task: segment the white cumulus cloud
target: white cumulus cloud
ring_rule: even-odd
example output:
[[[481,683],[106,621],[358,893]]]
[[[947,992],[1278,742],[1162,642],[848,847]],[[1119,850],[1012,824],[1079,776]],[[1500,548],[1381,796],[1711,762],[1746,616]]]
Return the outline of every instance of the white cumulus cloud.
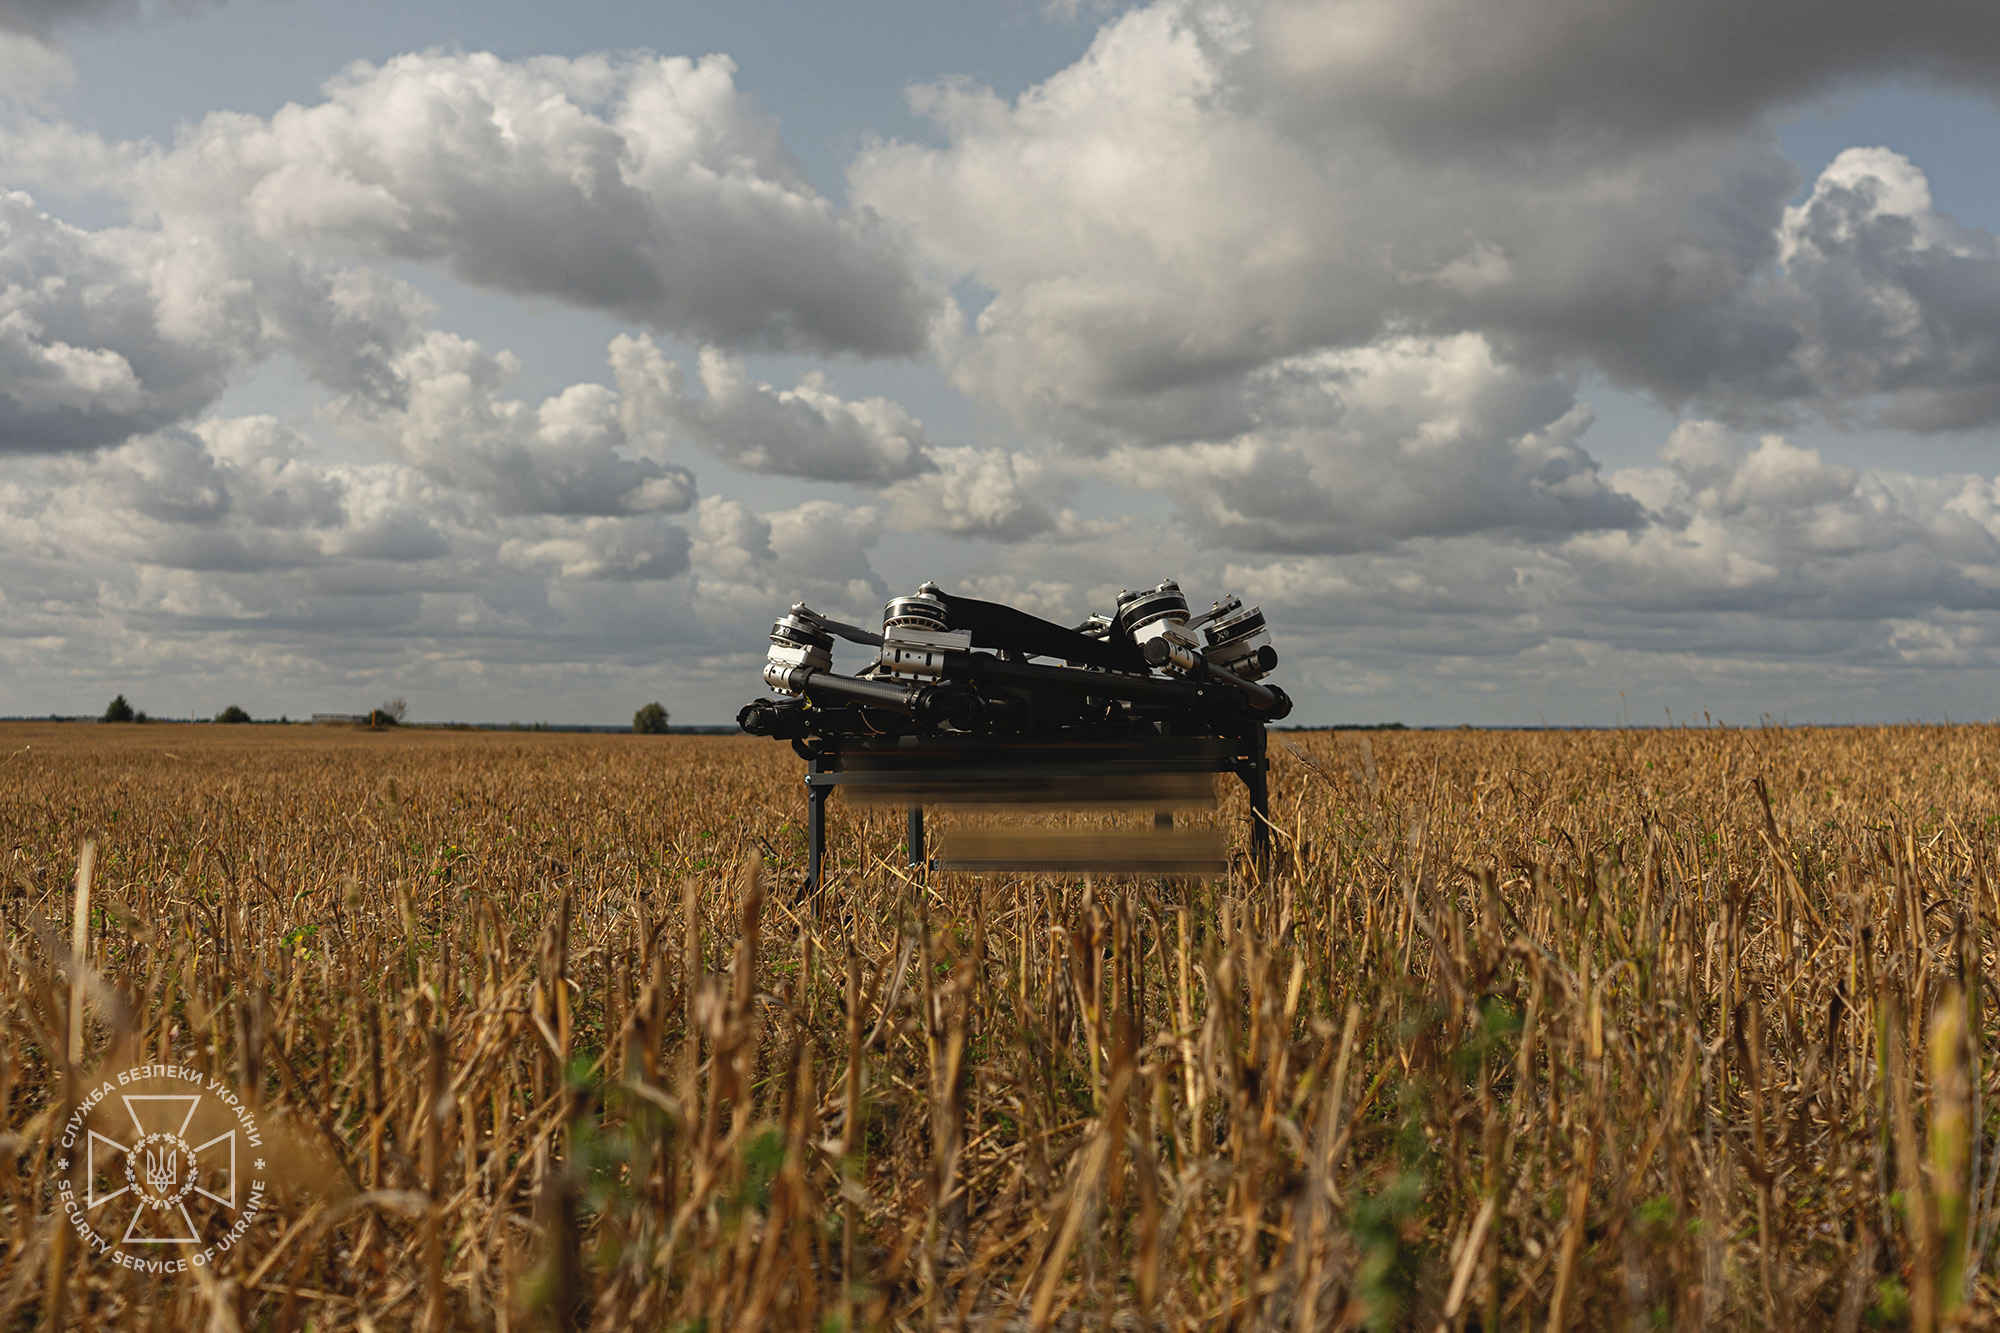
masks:
[[[622,336],[612,347],[613,361],[624,391],[656,416],[676,425],[715,454],[746,470],[813,480],[878,485],[935,469],[922,423],[894,401],[880,396],[853,401],[839,397],[824,374],[812,371],[793,388],[783,389],[750,378],[741,359],[713,346],[701,349],[696,367],[702,394],[690,394],[682,367],[664,357],[649,340]]]
[[[142,214],[201,231],[231,250],[263,245],[296,254],[437,263],[472,285],[559,301],[728,345],[908,356],[922,350],[938,297],[917,277],[894,237],[868,214],[837,208],[807,182],[782,144],[776,124],[739,93],[728,57],[540,58],[513,63],[488,54],[429,54],[353,66],[327,84],[320,103],[288,105],[269,118],[215,112],[185,131],[176,145],[108,144],[56,122],[24,122],[6,138],[16,168],[121,194]]]

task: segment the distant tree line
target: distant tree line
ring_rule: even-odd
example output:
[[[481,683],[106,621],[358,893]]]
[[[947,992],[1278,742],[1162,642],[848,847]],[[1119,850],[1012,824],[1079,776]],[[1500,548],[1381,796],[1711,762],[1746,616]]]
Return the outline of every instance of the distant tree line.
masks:
[[[633,715],[632,730],[640,734],[666,734],[669,729],[669,713],[661,703],[654,701],[643,706]],[[369,711],[365,718],[366,725],[376,728],[395,727],[405,722],[408,709],[405,700],[399,697],[390,700]],[[142,723],[150,720],[145,711],[135,710],[121,692],[106,706],[101,721],[112,723]],[[230,704],[214,716],[213,721],[219,724],[246,724],[256,721],[249,712],[236,704]],[[352,721],[365,720],[356,714]]]

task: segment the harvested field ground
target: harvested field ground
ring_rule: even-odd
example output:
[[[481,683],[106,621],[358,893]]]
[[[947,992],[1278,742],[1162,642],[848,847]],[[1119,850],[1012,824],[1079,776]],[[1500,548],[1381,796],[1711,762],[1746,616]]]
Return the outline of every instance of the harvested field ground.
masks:
[[[1993,1324],[2000,1086],[1985,1055],[1995,1019],[2000,733],[1991,727],[1274,736],[1276,855],[1269,875],[1194,883],[1046,876],[906,878],[900,814],[833,808],[835,878],[819,902],[801,901],[803,766],[784,745],[756,740],[202,726],[5,725],[0,745],[0,1329],[50,1320],[102,1328],[1276,1328],[1934,1327]],[[60,1146],[70,1107],[119,1071],[150,1060],[193,1068],[235,1090],[261,1123],[268,1195],[253,1225],[211,1263],[180,1274],[137,1273],[83,1247],[57,1202],[87,1171]],[[80,845],[96,843],[84,958],[71,959]],[[1229,789],[1216,819],[1242,842],[1242,795]],[[231,1216],[218,1203],[196,1217],[213,1237]]]

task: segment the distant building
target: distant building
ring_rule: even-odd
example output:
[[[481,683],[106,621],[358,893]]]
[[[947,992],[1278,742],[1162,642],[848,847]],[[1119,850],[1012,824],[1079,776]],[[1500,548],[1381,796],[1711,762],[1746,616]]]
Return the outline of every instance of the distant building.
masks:
[[[312,724],[319,725],[364,724],[369,720],[366,714],[315,713],[311,717]]]

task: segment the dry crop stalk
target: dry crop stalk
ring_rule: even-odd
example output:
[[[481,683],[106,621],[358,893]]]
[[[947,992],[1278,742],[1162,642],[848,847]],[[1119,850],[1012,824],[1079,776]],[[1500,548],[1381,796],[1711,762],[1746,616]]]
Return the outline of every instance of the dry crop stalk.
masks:
[[[86,1300],[98,1327],[128,1327],[144,1300],[183,1322],[238,1308],[245,1325],[367,1314],[385,1330],[427,1319],[435,1295],[463,1327],[501,1327],[517,1248],[555,1254],[597,1325],[835,1321],[978,1327],[1043,1316],[1325,1328],[1365,1297],[1413,1322],[1548,1323],[1563,1249],[1573,1248],[1562,1322],[1765,1324],[1774,1308],[1857,1328],[1871,1305],[1892,1321],[1898,1269],[1916,1318],[1990,1317],[1994,1290],[1978,1276],[1996,1224],[1989,1071],[1972,1058],[1997,1025],[1979,998],[1987,953],[1992,732],[1987,728],[1519,734],[1307,735],[1274,753],[1275,877],[1139,892],[1116,882],[931,880],[918,914],[888,889],[899,830],[878,819],[844,825],[838,855],[856,862],[812,920],[784,924],[803,853],[786,750],[743,740],[344,734],[294,728],[123,733],[45,729],[0,790],[0,880],[5,880],[0,1095],[18,1173],[0,1193],[0,1231],[29,1276],[0,1271],[0,1320]],[[287,1160],[338,1193],[337,1142],[365,1187],[421,1193],[435,1213],[368,1204],[334,1215],[292,1194],[212,1283],[151,1290],[108,1265],[71,1263],[51,1290],[47,1130],[62,1108],[74,952],[108,988],[90,990],[79,1067],[169,1055],[230,1079],[297,1128]],[[77,846],[98,840],[91,938],[73,950]],[[733,844],[763,848],[764,911],[749,932]],[[1589,1145],[1602,1163],[1585,1233],[1562,1226]],[[704,939],[736,956],[728,981],[708,976]],[[440,1100],[428,1057],[441,1041],[451,1077]],[[553,1247],[529,1244],[539,1200]],[[679,919],[654,886],[682,885]]]

